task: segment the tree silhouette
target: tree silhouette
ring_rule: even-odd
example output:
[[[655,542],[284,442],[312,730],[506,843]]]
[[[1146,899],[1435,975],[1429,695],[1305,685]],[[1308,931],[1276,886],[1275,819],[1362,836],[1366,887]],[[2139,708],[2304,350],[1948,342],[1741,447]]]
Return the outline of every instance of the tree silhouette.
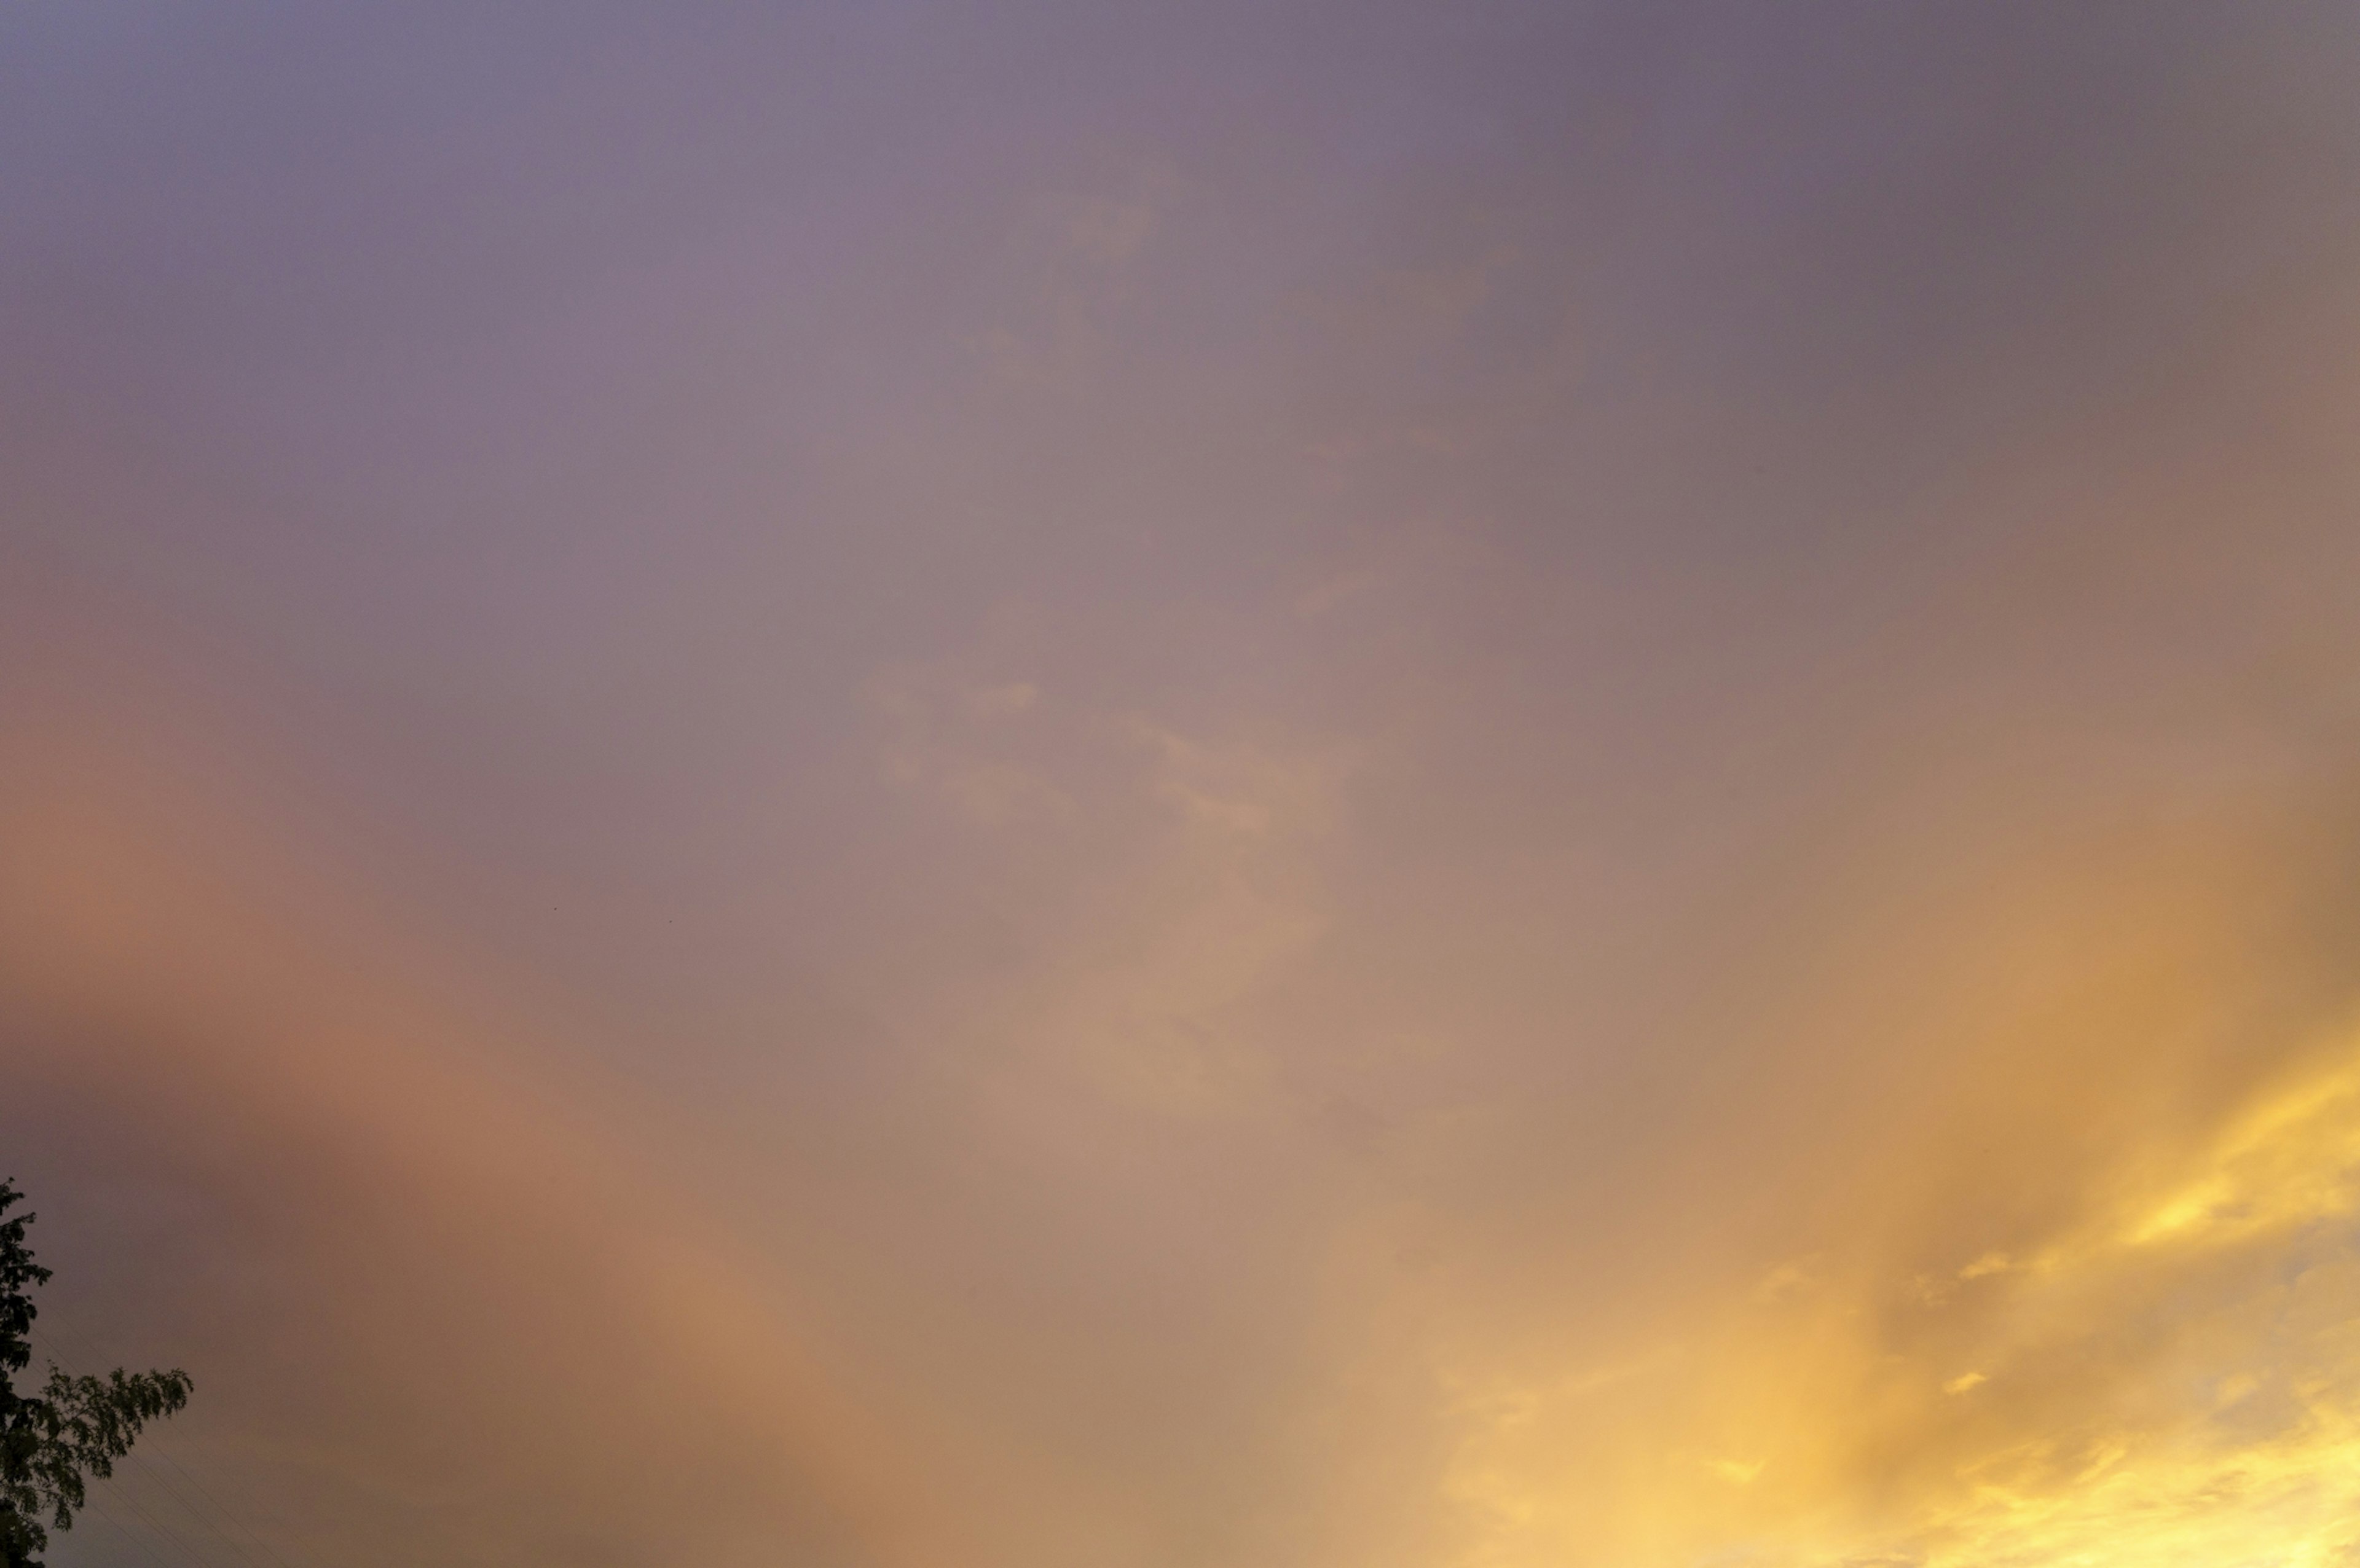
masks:
[[[84,1476],[109,1477],[114,1460],[126,1456],[145,1423],[170,1415],[185,1406],[192,1383],[183,1370],[71,1377],[51,1364],[46,1382],[33,1394],[18,1395],[12,1381],[31,1359],[27,1335],[38,1312],[27,1291],[49,1279],[51,1271],[36,1264],[23,1238],[33,1214],[0,1220],[0,1566],[36,1568],[48,1543],[47,1527],[65,1531],[85,1501]],[[9,1181],[0,1180],[0,1217],[24,1199]]]

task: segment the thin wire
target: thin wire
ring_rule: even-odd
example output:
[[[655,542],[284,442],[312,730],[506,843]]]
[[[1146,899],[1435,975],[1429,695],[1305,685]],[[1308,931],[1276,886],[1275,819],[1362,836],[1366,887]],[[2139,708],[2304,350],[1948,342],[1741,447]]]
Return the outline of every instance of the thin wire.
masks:
[[[254,1494],[235,1485],[217,1470],[213,1473],[213,1487],[207,1487],[172,1456],[177,1449],[193,1465],[203,1466],[197,1449],[182,1435],[167,1427],[157,1430],[155,1442],[148,1452],[185,1476],[249,1538],[255,1540],[280,1568],[291,1568],[285,1558],[270,1541],[228,1505],[222,1503],[213,1488],[229,1495],[230,1502],[250,1514],[259,1518],[269,1512],[254,1505]],[[303,1542],[298,1562],[316,1561],[316,1542]],[[282,1521],[273,1528],[285,1534],[291,1527]]]
[[[96,1493],[86,1489],[83,1511],[85,1517],[93,1513],[126,1539],[149,1561],[164,1568],[163,1561],[147,1538],[133,1530],[114,1514],[110,1508],[101,1506],[104,1498],[108,1495],[103,1479]],[[140,1514],[144,1520],[147,1517],[133,1499],[118,1492],[115,1496]],[[185,1553],[189,1552],[186,1544],[174,1540]],[[149,1520],[151,1530],[155,1524]]]
[[[100,1506],[102,1500],[96,1494],[87,1497],[83,1518],[95,1517],[106,1523],[150,1562],[163,1568],[163,1561],[143,1537],[135,1533],[107,1509]]]
[[[214,1568],[175,1530],[152,1518],[125,1488],[118,1487],[113,1495],[151,1529],[169,1541],[185,1556],[201,1568]]]
[[[205,1568],[213,1568],[208,1559],[167,1521],[158,1519],[148,1512],[127,1486],[118,1485],[107,1489],[117,1477],[111,1475],[98,1481],[99,1495],[108,1496],[127,1508],[154,1532],[163,1537],[183,1555]],[[112,1519],[111,1515],[101,1515],[120,1527],[120,1521]],[[92,1493],[86,1489],[85,1502],[92,1500]]]
[[[286,1558],[227,1508],[200,1479],[174,1459],[167,1447],[157,1445],[146,1450],[135,1449],[131,1457],[138,1458],[147,1454],[169,1466],[209,1502],[222,1519],[236,1529],[281,1568],[291,1568]],[[238,1552],[239,1557],[252,1566],[256,1560],[217,1526],[209,1520],[166,1482],[164,1486],[189,1512]],[[56,1330],[71,1337],[76,1345],[95,1355],[98,1366],[109,1359],[87,1334],[74,1330]],[[154,1435],[160,1435],[160,1426]]]
[[[214,1489],[228,1495],[231,1503],[259,1518],[270,1512],[256,1505],[252,1492],[238,1486],[218,1470],[212,1472],[213,1487],[206,1487],[172,1456],[178,1451],[192,1465],[203,1468],[202,1451],[191,1445],[185,1434],[166,1422],[143,1433],[142,1445],[136,1453],[150,1454],[180,1470],[228,1517],[238,1522],[240,1529],[261,1543],[280,1568],[288,1568],[287,1560],[228,1505],[222,1503]],[[300,1541],[298,1562],[317,1562],[317,1541]],[[282,1520],[273,1528],[284,1534],[292,1528]]]
[[[136,1448],[124,1456],[134,1474],[144,1475],[177,1504],[203,1532],[228,1547],[247,1568],[256,1568],[252,1557],[205,1518],[146,1461],[144,1455]],[[174,1543],[185,1554],[206,1568],[213,1567],[178,1530],[148,1515],[126,1486],[118,1486],[114,1494],[143,1519]],[[74,1376],[75,1368],[69,1363],[58,1362],[62,1369]]]
[[[180,1465],[165,1447],[158,1445],[148,1451],[153,1458],[173,1470],[212,1505],[217,1514],[259,1548],[279,1568],[292,1567],[269,1543],[233,1513],[193,1475]],[[241,1550],[240,1556],[250,1563],[255,1561]]]

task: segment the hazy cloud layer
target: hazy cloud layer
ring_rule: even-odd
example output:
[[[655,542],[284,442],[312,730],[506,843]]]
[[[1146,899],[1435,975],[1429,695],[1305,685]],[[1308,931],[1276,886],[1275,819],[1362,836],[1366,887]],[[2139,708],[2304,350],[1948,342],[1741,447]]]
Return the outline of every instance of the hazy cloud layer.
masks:
[[[290,1563],[836,1563],[890,1568],[1842,1568],[2338,1563],[2360,1552],[2360,27],[2350,7],[1501,5],[18,8],[0,34],[0,1166],[35,1193],[54,1355],[186,1364],[199,1396],[164,1441]],[[172,1500],[135,1473],[54,1558],[112,1568]]]

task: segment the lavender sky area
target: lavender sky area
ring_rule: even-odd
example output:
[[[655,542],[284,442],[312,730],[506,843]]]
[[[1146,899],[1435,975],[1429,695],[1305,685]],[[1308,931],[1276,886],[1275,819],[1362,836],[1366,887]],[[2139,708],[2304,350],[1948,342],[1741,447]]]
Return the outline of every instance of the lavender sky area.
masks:
[[[197,1395],[50,1552],[56,1568],[2247,1568],[2360,1558],[2360,11],[2341,4],[515,5],[12,5],[0,16],[0,1157],[40,1214],[41,1350],[73,1367],[184,1365]]]

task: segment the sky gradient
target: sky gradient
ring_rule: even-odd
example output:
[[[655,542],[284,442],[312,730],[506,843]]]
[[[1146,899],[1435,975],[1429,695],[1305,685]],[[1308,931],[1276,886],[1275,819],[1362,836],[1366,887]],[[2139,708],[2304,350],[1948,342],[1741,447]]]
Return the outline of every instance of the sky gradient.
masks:
[[[36,1343],[69,1364],[184,1365],[198,1391],[159,1444],[253,1539],[168,1541],[169,1475],[127,1472],[53,1563],[460,1568],[2330,1568],[2360,1561],[2360,18],[2349,4],[552,5],[15,5],[0,27],[0,1166],[31,1193],[49,1286]]]

